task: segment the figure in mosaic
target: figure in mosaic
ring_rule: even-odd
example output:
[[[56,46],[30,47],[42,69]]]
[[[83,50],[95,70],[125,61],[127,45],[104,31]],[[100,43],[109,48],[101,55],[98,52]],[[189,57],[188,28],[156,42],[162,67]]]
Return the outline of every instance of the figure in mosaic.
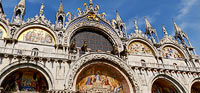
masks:
[[[77,87],[77,89],[81,92],[85,92],[92,89],[105,89],[113,93],[125,93],[126,90],[127,92],[128,87],[124,87],[126,86],[126,82],[122,82],[120,78],[123,78],[123,76],[121,76],[117,71],[116,73],[114,69],[111,70],[109,67],[106,67],[102,65],[98,66],[93,66],[86,68],[87,70],[83,72],[82,73],[78,80]]]
[[[164,58],[169,59],[175,59],[182,60],[183,58],[182,54],[177,50],[175,48],[171,47],[167,47],[163,48],[163,54]]]
[[[129,51],[131,54],[140,55],[153,55],[152,49],[151,49],[146,45],[140,42],[134,42],[130,44],[129,47]]]
[[[23,41],[26,41],[39,43],[48,44],[52,44],[53,42],[53,40],[51,36],[46,32],[38,30],[33,30],[29,31],[25,34],[23,34]]]

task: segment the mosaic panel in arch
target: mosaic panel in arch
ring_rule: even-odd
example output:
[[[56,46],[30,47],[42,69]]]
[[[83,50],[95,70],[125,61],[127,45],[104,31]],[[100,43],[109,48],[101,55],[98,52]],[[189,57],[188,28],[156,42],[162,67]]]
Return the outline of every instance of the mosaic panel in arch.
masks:
[[[53,36],[51,35],[46,31],[42,29],[36,28],[34,29],[30,29],[25,31],[19,36],[18,40],[22,41],[26,41],[39,43],[48,44],[54,44],[55,42]]]
[[[125,79],[121,74],[121,73],[117,71],[117,70],[110,66],[101,64],[95,64],[97,65],[92,65],[88,67],[85,68],[78,77],[77,82],[76,89],[81,92],[86,92],[92,89],[105,90],[106,90],[113,93],[128,93],[130,92],[129,87],[126,80]]]
[[[172,47],[164,47],[163,50],[163,54],[164,58],[169,59],[176,59],[180,60],[184,59],[183,55],[176,49]]]
[[[1,86],[3,87],[5,91],[10,93],[11,92],[18,92],[29,91],[46,92],[48,88],[47,82],[45,78],[41,73],[36,70],[28,68],[26,69],[20,69],[13,72],[5,78]]]
[[[1,26],[0,27],[0,39],[1,39],[5,38],[7,34],[6,33],[5,29]]]
[[[149,47],[145,44],[141,42],[132,42],[129,46],[129,48],[128,46],[129,52],[130,54],[141,55],[154,55],[154,54],[151,48]]]

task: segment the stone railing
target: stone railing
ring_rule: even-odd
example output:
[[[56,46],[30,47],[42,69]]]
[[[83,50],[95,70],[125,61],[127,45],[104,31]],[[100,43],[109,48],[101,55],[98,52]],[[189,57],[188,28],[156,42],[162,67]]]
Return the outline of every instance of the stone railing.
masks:
[[[185,71],[200,72],[200,67],[192,67],[182,66],[174,65],[164,64],[152,63],[148,63],[134,62],[134,64],[130,66],[135,67],[150,68],[161,69],[174,70]]]
[[[35,50],[31,50],[17,49],[10,48],[0,47],[0,54],[4,54],[16,56],[28,56],[33,57],[48,58],[54,58],[58,59],[71,60],[76,60],[79,56],[79,54],[70,54],[56,53],[44,52]]]

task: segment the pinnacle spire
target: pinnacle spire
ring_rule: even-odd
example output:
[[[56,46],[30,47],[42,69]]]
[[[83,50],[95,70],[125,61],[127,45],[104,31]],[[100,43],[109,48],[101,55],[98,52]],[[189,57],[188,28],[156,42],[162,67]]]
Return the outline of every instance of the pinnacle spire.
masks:
[[[59,11],[58,9],[59,12],[64,12],[62,0],[59,7]]]
[[[20,6],[25,6],[25,0],[21,0],[18,4]]]
[[[117,10],[116,11],[116,21],[118,22],[122,22],[122,20]]]
[[[151,24],[149,22],[145,16],[144,19],[145,17],[145,22],[146,28],[152,28]]]
[[[182,32],[181,28],[178,26],[174,20],[175,19],[172,19],[174,26],[175,30],[179,32]]]
[[[0,0],[0,13],[3,13],[4,15],[4,11],[2,5],[2,0]]]

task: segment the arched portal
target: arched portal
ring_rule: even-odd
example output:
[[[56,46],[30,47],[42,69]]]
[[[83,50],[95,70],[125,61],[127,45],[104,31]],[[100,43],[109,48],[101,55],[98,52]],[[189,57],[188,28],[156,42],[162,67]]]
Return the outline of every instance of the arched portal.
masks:
[[[173,83],[168,80],[164,78],[160,78],[156,80],[155,80],[153,84],[152,88],[151,92],[152,90],[152,93],[179,93],[178,89],[176,87]]]
[[[24,91],[37,92],[35,91],[40,92],[45,92],[49,89],[47,81],[43,74],[36,70],[37,69],[27,68],[22,68],[17,70],[16,70],[8,75],[3,81],[1,85],[7,93],[8,92],[20,92]]]
[[[100,60],[97,64],[96,62],[97,62],[96,60],[95,64],[92,64],[87,66],[82,69],[81,70],[77,78],[76,83],[76,90],[82,92],[96,92],[100,91],[102,92],[125,93],[130,93],[130,88],[126,77],[123,73],[113,66],[109,64],[101,63]]]
[[[70,90],[71,91],[77,91],[77,85],[80,80],[81,82],[81,78],[78,82],[78,77],[80,77],[80,74],[83,73],[84,73],[84,69],[88,67],[93,66],[100,64],[104,65],[103,66],[102,69],[103,69],[102,71],[104,71],[103,67],[104,68],[108,68],[107,72],[108,71],[112,71],[121,74],[116,74],[120,76],[116,78],[122,77],[125,79],[116,79],[120,82],[126,81],[130,90],[127,92],[123,92],[126,93],[140,93],[140,88],[138,83],[135,78],[135,74],[129,66],[122,60],[120,58],[113,55],[106,54],[102,53],[103,54],[97,53],[90,53],[92,54],[87,54],[82,56],[79,60],[74,63],[70,70],[68,75],[66,75],[66,81],[65,79],[66,85],[66,89]],[[97,72],[93,74],[98,74],[98,70]],[[122,82],[121,85],[123,85]],[[100,73],[101,76],[101,71]],[[127,87],[126,88],[128,91]],[[112,76],[114,76],[113,74]],[[100,93],[102,93],[101,91]]]
[[[191,93],[199,93],[200,91],[200,81],[197,82],[196,82],[192,85],[191,89]]]

